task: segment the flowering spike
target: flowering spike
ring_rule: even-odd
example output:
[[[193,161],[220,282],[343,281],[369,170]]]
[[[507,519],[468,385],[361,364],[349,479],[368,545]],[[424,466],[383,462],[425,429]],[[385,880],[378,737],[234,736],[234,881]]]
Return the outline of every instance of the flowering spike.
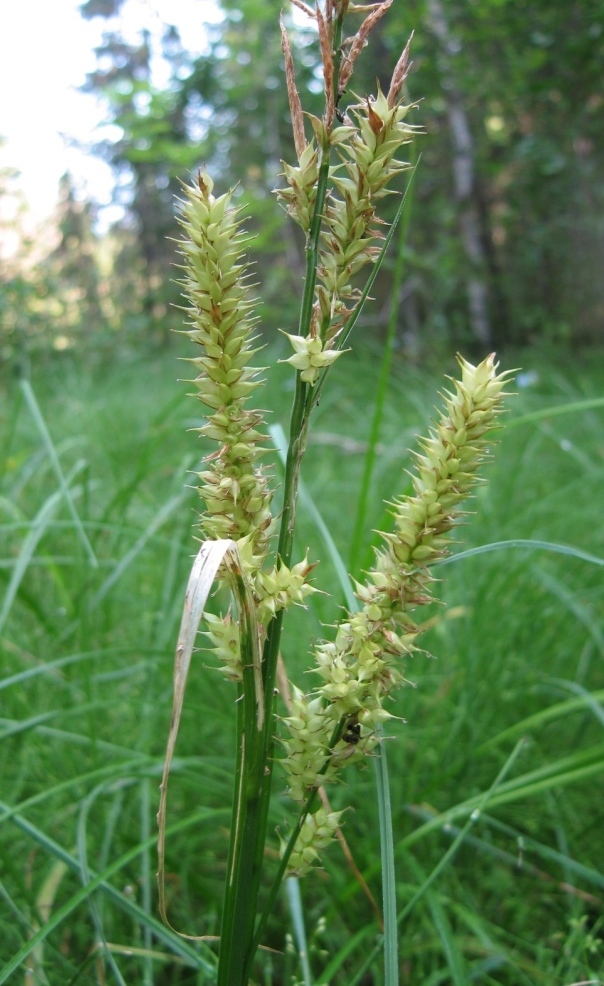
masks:
[[[275,718],[270,712],[280,644],[281,612],[294,604],[303,605],[314,591],[308,559],[291,564],[299,472],[313,399],[310,389],[343,352],[335,342],[363,298],[354,277],[381,254],[376,241],[384,239],[378,207],[394,177],[411,166],[398,158],[400,150],[418,130],[405,121],[411,107],[401,104],[401,93],[409,68],[409,43],[395,66],[388,93],[360,99],[346,111],[338,105],[369,35],[394,0],[355,4],[345,0],[317,0],[314,10],[303,0],[290,0],[317,24],[324,72],[325,114],[308,118],[315,136],[307,142],[289,38],[281,22],[282,44],[297,163],[284,165],[287,187],[277,193],[306,236],[307,273],[299,335],[287,334],[294,353],[286,360],[299,373],[287,463],[278,557],[268,562],[272,495],[261,464],[263,414],[248,407],[250,396],[262,383],[253,365],[255,319],[243,246],[245,241],[231,193],[215,197],[212,178],[203,170],[185,191],[181,214],[184,281],[190,337],[202,350],[195,359],[197,395],[210,413],[198,432],[218,445],[198,475],[206,509],[200,524],[206,538],[236,540],[238,567],[254,617],[240,626],[229,615],[207,615],[208,636],[224,677],[238,684],[244,709],[240,769],[251,773],[239,776],[232,838],[230,859],[253,860],[265,836]],[[498,374],[494,354],[475,367],[460,357],[461,377],[444,396],[445,408],[414,456],[413,493],[390,503],[393,522],[363,583],[354,584],[359,607],[339,621],[334,638],[314,646],[316,687],[309,696],[294,687],[285,729],[283,765],[291,798],[305,806],[296,844],[288,861],[289,873],[303,875],[336,834],[341,814],[324,807],[305,815],[319,787],[335,780],[342,765],[363,760],[379,743],[378,727],[392,717],[384,704],[395,688],[405,683],[404,662],[418,650],[418,638],[425,626],[415,621],[415,609],[430,602],[431,566],[449,551],[451,531],[462,516],[462,504],[480,480],[476,472],[487,453],[486,436],[499,415],[507,374]],[[223,912],[223,940],[232,941],[239,886],[238,877],[228,881]],[[339,36],[346,11],[366,14],[358,32],[334,53],[334,28]],[[251,921],[242,955],[248,953],[255,930]],[[249,978],[242,965],[236,981]],[[268,711],[261,723],[258,708]]]
[[[231,204],[232,192],[214,197],[212,179],[204,170],[185,190],[180,221],[184,236],[181,245],[185,275],[182,285],[188,302],[189,338],[201,347],[202,354],[190,360],[199,372],[195,380],[199,398],[212,413],[199,432],[218,443],[220,449],[205,460],[206,468],[199,473],[200,493],[206,508],[201,520],[202,531],[207,538],[251,538],[254,544],[249,556],[259,566],[267,550],[272,524],[270,504],[272,494],[258,461],[263,452],[260,443],[265,439],[257,427],[263,423],[262,413],[247,408],[248,397],[262,383],[257,379],[259,370],[249,365],[255,351],[253,329],[255,324],[246,279],[248,268],[242,254],[242,233],[236,210]]]
[[[301,379],[312,386],[315,384],[321,370],[330,365],[342,354],[342,350],[324,349],[320,338],[311,336],[305,337],[284,333],[294,349],[294,355],[280,362],[288,363],[300,371]]]
[[[339,821],[343,811],[331,812],[322,807],[313,814],[307,815],[303,823],[293,851],[288,861],[287,876],[303,877],[314,864],[318,862],[320,852],[324,850],[334,838],[339,826]],[[283,840],[281,848],[283,853],[286,844]]]
[[[394,531],[383,536],[384,546],[376,552],[375,563],[364,584],[355,585],[361,608],[338,625],[335,641],[321,643],[315,648],[316,672],[322,681],[310,697],[296,692],[295,710],[285,722],[289,735],[285,743],[287,755],[282,763],[287,773],[292,798],[302,801],[318,785],[334,779],[339,764],[356,761],[376,746],[376,726],[391,716],[382,705],[391,692],[405,681],[402,660],[417,651],[416,641],[422,629],[413,619],[412,610],[431,601],[429,589],[432,578],[427,568],[446,554],[450,544],[449,534],[462,515],[460,505],[478,482],[477,470],[488,454],[485,435],[493,429],[500,411],[508,373],[498,374],[493,354],[476,367],[459,357],[462,379],[454,382],[455,390],[445,398],[445,406],[428,438],[421,443],[425,454],[417,456],[418,469],[413,479],[415,494],[393,501]],[[347,726],[334,750],[326,753],[326,737],[335,723],[355,723],[354,733]]]

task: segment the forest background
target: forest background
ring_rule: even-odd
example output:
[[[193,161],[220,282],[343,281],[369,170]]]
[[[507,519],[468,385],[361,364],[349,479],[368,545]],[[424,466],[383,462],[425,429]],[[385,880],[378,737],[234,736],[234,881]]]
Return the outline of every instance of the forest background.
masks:
[[[371,92],[388,74],[401,44],[415,31],[409,98],[418,102],[412,120],[423,128],[401,288],[397,332],[398,343],[413,361],[450,348],[518,347],[537,342],[584,346],[601,342],[604,313],[604,207],[601,66],[604,53],[604,4],[599,0],[565,4],[500,0],[396,0],[360,63],[359,90]],[[80,7],[83,17],[102,19],[108,27],[85,86],[104,100],[111,137],[92,149],[110,164],[115,176],[115,202],[123,207],[122,218],[101,236],[95,221],[95,203],[81,200],[68,173],[61,181],[53,242],[46,250],[40,236],[26,240],[0,273],[0,343],[5,357],[20,350],[85,347],[103,359],[108,353],[167,342],[180,319],[172,270],[177,258],[175,204],[180,182],[204,162],[222,190],[234,186],[247,215],[264,300],[263,323],[268,332],[295,319],[294,301],[303,271],[303,248],[272,196],[284,160],[293,155],[278,25],[281,0],[222,0],[223,20],[209,28],[209,45],[203,56],[191,57],[175,26],[167,24],[160,42],[143,30],[137,43],[126,42],[119,29],[124,0],[89,0]],[[291,30],[302,53],[299,83],[305,105],[315,112],[320,106],[321,84],[316,36],[295,16]],[[379,336],[385,326],[391,277],[387,264],[376,289],[377,307],[371,312],[372,334]],[[160,55],[169,66],[171,78],[162,89],[152,84],[152,60]],[[11,175],[0,175],[0,197],[10,192]]]

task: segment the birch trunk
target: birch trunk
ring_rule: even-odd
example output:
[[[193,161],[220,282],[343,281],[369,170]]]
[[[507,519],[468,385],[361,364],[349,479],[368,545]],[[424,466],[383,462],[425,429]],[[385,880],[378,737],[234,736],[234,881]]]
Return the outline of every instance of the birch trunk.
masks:
[[[439,42],[441,75],[453,150],[453,176],[455,196],[457,202],[461,240],[468,263],[467,290],[470,323],[474,337],[483,345],[491,346],[492,334],[489,313],[487,279],[488,261],[481,236],[474,163],[473,141],[461,91],[456,83],[453,64],[455,56],[460,51],[460,44],[451,34],[441,0],[428,0],[428,14],[430,27]]]

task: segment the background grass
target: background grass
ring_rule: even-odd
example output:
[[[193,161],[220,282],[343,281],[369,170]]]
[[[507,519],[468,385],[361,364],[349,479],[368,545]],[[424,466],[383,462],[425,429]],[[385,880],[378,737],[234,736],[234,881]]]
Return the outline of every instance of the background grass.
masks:
[[[169,984],[212,982],[210,946],[180,941],[155,923],[155,812],[170,711],[173,651],[191,555],[197,495],[188,487],[204,447],[187,430],[199,424],[201,408],[174,381],[183,371],[169,351],[148,361],[89,371],[72,359],[57,360],[32,376],[31,387],[48,432],[45,436],[18,381],[5,381],[0,416],[0,769],[4,817],[0,817],[0,982]],[[431,607],[425,645],[435,660],[419,653],[406,669],[412,686],[398,695],[388,742],[401,920],[401,981],[410,984],[565,984],[598,979],[603,962],[604,843],[600,792],[604,765],[603,568],[595,562],[533,544],[462,557],[439,570],[438,594],[447,605]],[[601,492],[604,473],[604,357],[592,353],[584,363],[525,353],[504,362],[524,366],[488,476],[460,537],[460,550],[510,539],[564,544],[604,559]],[[233,693],[200,655],[190,681],[171,787],[169,822],[178,829],[168,841],[170,914],[176,927],[193,934],[217,934],[232,782]],[[369,346],[338,361],[321,402],[304,468],[304,482],[347,563],[379,371],[380,351]],[[302,886],[311,967],[317,983],[381,983],[380,961],[370,957],[380,934],[373,911],[336,847]],[[443,374],[413,370],[394,360],[365,526],[368,532],[388,524],[382,501],[407,488],[408,446],[427,428]],[[292,678],[308,689],[306,646],[337,616],[342,594],[315,523],[301,504],[297,554],[321,559],[315,585],[334,596],[317,596],[288,620],[283,653]],[[329,792],[334,808],[350,803],[344,830],[356,861],[379,900],[379,846],[372,770],[351,770],[345,784]],[[284,893],[269,930],[269,944],[286,955],[262,954],[256,981],[281,985],[302,974],[295,949],[284,937],[291,924]],[[278,367],[263,398],[271,423],[287,425],[292,381],[286,367]],[[288,811],[278,776],[271,830],[284,825]],[[522,738],[515,760],[485,806],[484,797]],[[69,486],[72,508],[61,489],[53,453]],[[369,533],[359,568],[372,558]]]

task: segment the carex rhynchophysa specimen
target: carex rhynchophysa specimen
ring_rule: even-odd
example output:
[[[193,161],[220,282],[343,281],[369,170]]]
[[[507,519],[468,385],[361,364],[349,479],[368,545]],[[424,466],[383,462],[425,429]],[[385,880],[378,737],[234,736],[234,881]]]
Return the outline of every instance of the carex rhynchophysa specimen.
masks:
[[[218,444],[199,474],[204,511],[199,525],[206,541],[223,543],[233,564],[217,573],[226,585],[237,579],[239,607],[254,609],[243,630],[231,612],[207,617],[208,634],[224,675],[235,683],[239,700],[236,782],[218,974],[218,986],[244,986],[278,883],[286,871],[303,875],[337,831],[341,813],[313,806],[318,786],[334,779],[341,767],[369,754],[378,741],[375,728],[390,717],[385,701],[404,678],[403,659],[414,651],[419,630],[412,611],[430,599],[430,565],[444,555],[463,502],[477,481],[477,470],[487,451],[486,436],[499,413],[505,380],[492,356],[476,367],[460,359],[462,375],[446,398],[443,412],[415,459],[414,494],[392,503],[393,531],[386,533],[365,581],[355,585],[360,609],[343,617],[333,638],[313,648],[317,686],[308,696],[293,685],[291,707],[283,722],[285,755],[280,760],[299,814],[262,916],[256,921],[275,749],[274,689],[284,610],[313,593],[308,558],[292,563],[298,478],[311,413],[330,367],[341,355],[366,292],[359,287],[359,274],[383,258],[384,224],[377,212],[393,180],[410,165],[400,159],[400,149],[413,138],[416,128],[405,121],[411,108],[401,97],[409,64],[408,45],[395,67],[388,92],[345,102],[355,64],[372,30],[393,0],[363,6],[335,0],[314,7],[292,0],[317,25],[323,66],[325,109],[323,117],[305,117],[296,85],[294,59],[283,22],[282,40],[297,162],[284,165],[286,185],[277,195],[305,236],[306,272],[298,330],[286,332],[294,352],[286,361],[296,370],[296,386],[285,475],[283,511],[276,520],[271,512],[272,487],[263,463],[266,452],[263,413],[249,406],[262,382],[254,366],[256,325],[243,250],[245,239],[231,192],[214,197],[212,181],[204,170],[185,191],[182,207],[184,278],[190,337],[202,350],[191,362],[199,373],[193,382],[209,416],[199,432]],[[342,32],[348,15],[361,13],[364,19],[348,39]],[[253,659],[256,673],[250,699],[247,670]]]

